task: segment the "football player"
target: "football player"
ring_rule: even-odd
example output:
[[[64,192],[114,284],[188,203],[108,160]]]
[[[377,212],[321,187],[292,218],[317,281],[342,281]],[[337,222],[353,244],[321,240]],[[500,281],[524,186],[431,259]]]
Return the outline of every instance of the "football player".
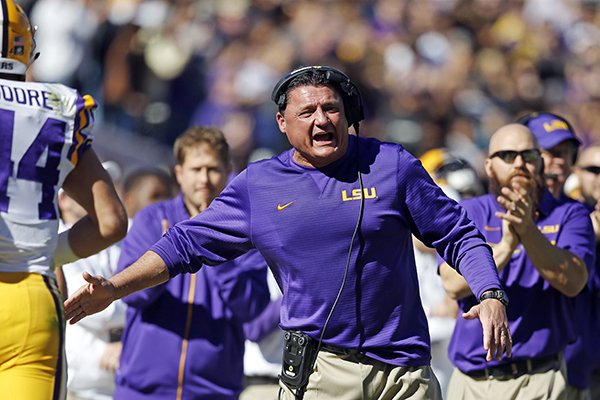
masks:
[[[54,267],[91,255],[122,238],[126,234],[127,217],[109,176],[90,147],[92,140],[93,112],[96,106],[93,99],[63,85],[26,82],[26,71],[38,54],[35,50],[34,31],[27,16],[13,0],[0,0],[0,187],[0,331],[0,392],[5,399],[64,399],[65,363],[63,354],[64,320],[62,304],[57,288]],[[69,230],[58,235],[57,191],[61,188],[87,210],[87,214]]]

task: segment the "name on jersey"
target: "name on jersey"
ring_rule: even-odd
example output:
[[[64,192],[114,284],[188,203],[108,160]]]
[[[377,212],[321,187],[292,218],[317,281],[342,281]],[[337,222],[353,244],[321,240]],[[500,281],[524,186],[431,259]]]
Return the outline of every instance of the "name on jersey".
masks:
[[[4,70],[11,71],[14,69],[14,66],[12,62],[2,61],[4,62],[0,62],[0,70]]]
[[[354,189],[350,191],[350,195],[346,190],[342,190],[341,194],[342,196],[342,201],[360,200],[362,197],[361,193],[361,189]],[[363,191],[365,199],[372,199],[377,197],[376,188],[372,187],[370,188],[364,188]]]
[[[14,87],[0,84],[0,100],[5,102],[33,106],[42,107],[49,110],[54,110],[51,104],[50,97],[51,99],[51,93],[47,91],[31,89],[25,89],[18,87]]]

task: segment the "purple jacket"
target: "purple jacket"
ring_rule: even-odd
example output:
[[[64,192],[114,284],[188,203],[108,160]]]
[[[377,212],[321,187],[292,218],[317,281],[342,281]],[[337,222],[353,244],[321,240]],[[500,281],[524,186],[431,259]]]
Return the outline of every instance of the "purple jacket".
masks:
[[[255,251],[221,266],[202,268],[195,274],[178,275],[161,285],[141,291],[124,298],[128,305],[121,360],[116,379],[115,399],[131,400],[142,399],[175,399],[177,392],[181,390],[183,400],[198,399],[236,399],[242,388],[244,340],[243,324],[259,315],[269,301],[265,260]],[[131,229],[124,241],[118,269],[123,270],[153,245],[163,235],[161,221],[165,218],[170,226],[189,217],[181,195],[173,199],[146,207],[136,215]]]

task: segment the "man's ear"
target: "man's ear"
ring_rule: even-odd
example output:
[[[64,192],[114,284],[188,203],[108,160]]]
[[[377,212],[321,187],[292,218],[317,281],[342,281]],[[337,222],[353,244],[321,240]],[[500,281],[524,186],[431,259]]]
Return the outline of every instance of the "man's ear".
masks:
[[[286,132],[286,122],[284,117],[282,113],[280,112],[279,111],[276,115],[276,118],[277,122],[280,132],[285,134]]]
[[[492,165],[492,161],[489,157],[485,159],[484,166],[485,171],[488,178],[490,178],[493,176],[492,172],[492,168],[491,163]]]
[[[177,164],[174,167],[174,173],[176,180],[179,185],[181,184],[181,179],[182,169],[181,165]]]

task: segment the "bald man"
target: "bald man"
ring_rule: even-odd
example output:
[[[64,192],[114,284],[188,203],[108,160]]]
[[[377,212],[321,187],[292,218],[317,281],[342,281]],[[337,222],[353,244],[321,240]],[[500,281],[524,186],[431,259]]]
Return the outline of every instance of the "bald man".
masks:
[[[593,265],[595,253],[593,231],[588,212],[581,203],[559,201],[552,196],[543,183],[543,161],[535,138],[527,127],[517,124],[509,124],[499,129],[491,138],[485,170],[490,182],[490,194],[466,200],[460,203],[491,245],[501,280],[511,303],[507,309],[509,324],[513,342],[513,358],[487,363],[479,348],[482,338],[472,321],[459,318],[449,348],[450,357],[456,367],[449,384],[448,399],[479,399],[483,398],[504,399],[562,399],[567,391],[565,365],[562,354],[566,346],[574,337],[574,322],[572,316],[572,302],[569,298],[578,294],[586,283],[589,266]],[[476,300],[461,276],[444,263],[439,268],[446,292],[457,300],[462,310],[467,310]]]

